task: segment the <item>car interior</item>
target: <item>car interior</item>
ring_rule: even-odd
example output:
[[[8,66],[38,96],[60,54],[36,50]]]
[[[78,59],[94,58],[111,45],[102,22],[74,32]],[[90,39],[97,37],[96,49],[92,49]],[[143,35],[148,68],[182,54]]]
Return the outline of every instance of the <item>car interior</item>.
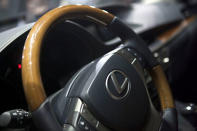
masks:
[[[118,131],[197,131],[197,90],[196,86],[197,62],[196,55],[197,43],[197,0],[80,0],[17,0],[13,1],[9,0],[2,0],[0,3],[0,87],[0,131]]]

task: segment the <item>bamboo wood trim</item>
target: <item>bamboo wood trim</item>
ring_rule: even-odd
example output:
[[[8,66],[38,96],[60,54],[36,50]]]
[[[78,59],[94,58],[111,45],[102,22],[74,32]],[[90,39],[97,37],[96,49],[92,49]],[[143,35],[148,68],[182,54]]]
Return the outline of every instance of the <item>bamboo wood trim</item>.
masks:
[[[161,66],[159,65],[157,66],[155,66],[150,72],[151,75],[155,86],[157,90],[160,100],[162,110],[164,110],[168,108],[175,108],[174,102],[171,92],[171,90],[166,77]]]
[[[172,28],[171,28],[160,35],[159,35],[157,39],[163,43],[165,43],[172,38],[174,37],[172,36],[174,36],[180,32],[192,22],[197,18],[196,16],[191,16],[193,17],[190,17],[184,20],[179,24]]]
[[[43,39],[45,35],[51,26],[55,23],[63,19],[80,18],[80,17],[84,18],[91,19],[95,22],[99,23],[105,26],[106,26],[111,23],[114,17],[113,15],[103,10],[98,9],[94,7],[87,6],[81,5],[70,5],[68,6],[60,7],[53,10],[47,13],[38,20],[33,27],[27,37],[23,51],[22,62],[22,76],[23,86],[27,102],[30,110],[33,111],[37,109],[44,101],[46,98],[45,89],[44,91],[43,85],[40,74],[40,50]]]

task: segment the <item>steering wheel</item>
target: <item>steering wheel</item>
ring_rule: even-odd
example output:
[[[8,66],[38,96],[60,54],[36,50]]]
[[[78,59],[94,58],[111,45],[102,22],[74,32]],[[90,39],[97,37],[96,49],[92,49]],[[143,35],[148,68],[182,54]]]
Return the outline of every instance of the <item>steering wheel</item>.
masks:
[[[143,130],[147,131],[150,130],[177,130],[177,125],[176,112],[170,88],[164,73],[161,67],[155,59],[142,39],[138,36],[126,25],[113,15],[104,10],[99,9],[91,6],[79,5],[68,5],[70,6],[59,7],[47,13],[38,20],[33,27],[27,37],[23,51],[22,62],[22,76],[23,86],[28,106],[32,114],[34,122],[39,129],[49,131],[101,131],[118,130],[116,131]],[[57,23],[67,19],[72,19],[75,18],[81,18],[90,20],[103,26],[116,35],[120,37],[122,41],[122,45],[108,53],[88,64],[78,71],[70,80],[63,89],[48,97],[46,97],[41,78],[40,71],[40,51],[42,42],[47,32]],[[148,92],[147,89],[144,76],[144,67],[148,70],[153,80],[159,96],[162,112],[158,112],[153,105]]]

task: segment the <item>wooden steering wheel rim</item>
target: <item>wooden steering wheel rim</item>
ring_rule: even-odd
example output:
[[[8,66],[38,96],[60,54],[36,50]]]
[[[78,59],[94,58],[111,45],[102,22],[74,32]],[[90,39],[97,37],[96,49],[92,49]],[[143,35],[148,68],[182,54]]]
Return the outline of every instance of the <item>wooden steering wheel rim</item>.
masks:
[[[97,23],[99,23],[104,26],[106,26],[110,24],[113,20],[115,16],[103,10],[94,7],[82,5],[70,5],[68,6],[60,7],[53,10],[47,13],[38,20],[33,27],[27,37],[23,51],[22,62],[22,78],[23,86],[26,98],[30,111],[34,111],[45,101],[46,97],[45,91],[43,87],[43,84],[41,79],[40,70],[40,51],[42,42],[45,35],[51,26],[59,20],[62,19],[81,18],[90,19]],[[174,108],[173,98],[172,97],[168,82],[162,69],[160,65],[158,65],[153,68],[150,71],[151,74],[159,95],[160,100],[162,109],[164,110],[168,108]]]

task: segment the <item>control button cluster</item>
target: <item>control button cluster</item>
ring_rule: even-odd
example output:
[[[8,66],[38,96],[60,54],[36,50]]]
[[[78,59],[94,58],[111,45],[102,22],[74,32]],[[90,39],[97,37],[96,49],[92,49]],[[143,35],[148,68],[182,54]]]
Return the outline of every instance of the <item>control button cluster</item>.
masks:
[[[110,131],[103,125],[101,125],[103,124],[99,122],[88,109],[86,104],[83,104],[80,114],[80,116],[84,119],[82,120],[87,121],[88,124],[89,122],[89,126],[90,124],[92,128],[93,127],[92,129],[94,129],[98,131]],[[80,123],[83,124],[83,123],[84,122]],[[88,128],[87,126],[86,129]]]
[[[73,108],[70,108],[70,113],[69,111],[70,119],[68,116],[68,118],[64,125],[65,125],[64,129],[68,128],[68,125],[72,125],[76,130],[85,131],[111,131],[106,127],[94,117],[94,116],[88,109],[86,104],[78,98],[72,98],[72,104]]]
[[[84,131],[96,131],[96,129],[88,122],[81,116],[79,116],[78,123],[78,127]]]
[[[31,113],[21,109],[17,109],[13,110],[7,111],[1,114],[0,117],[0,127],[13,128],[22,128],[28,125],[31,121],[32,117]]]

